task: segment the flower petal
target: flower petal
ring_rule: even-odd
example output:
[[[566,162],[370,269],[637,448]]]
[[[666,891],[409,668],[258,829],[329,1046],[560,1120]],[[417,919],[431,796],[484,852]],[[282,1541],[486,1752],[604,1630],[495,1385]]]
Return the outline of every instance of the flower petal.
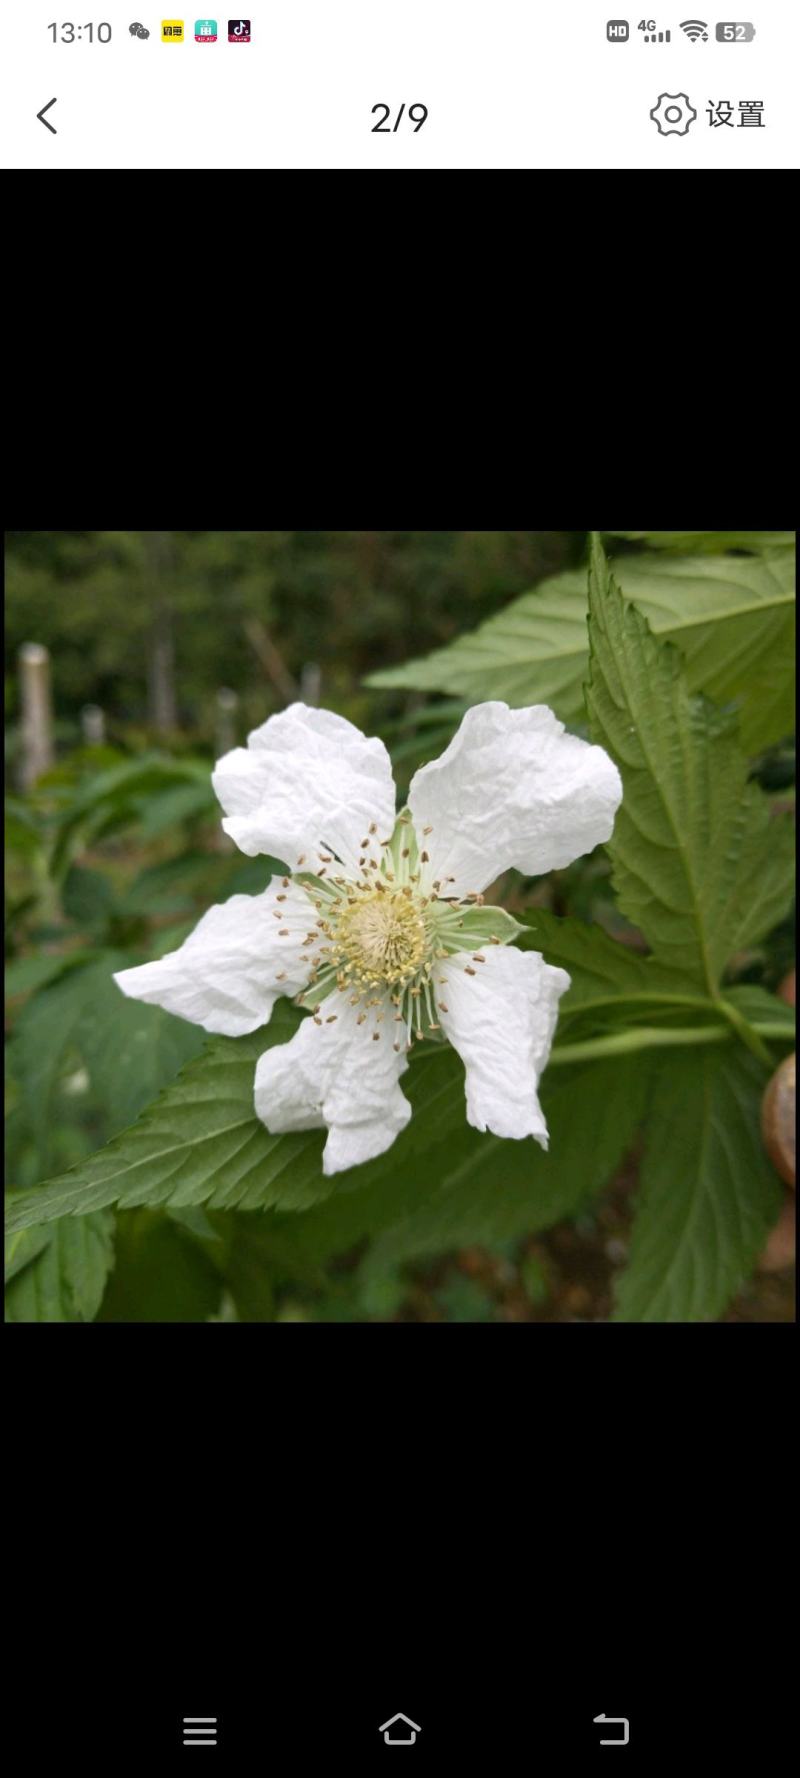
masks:
[[[411,1116],[411,1107],[397,1084],[407,1065],[405,1048],[396,1053],[390,1034],[399,1028],[389,1020],[395,1009],[386,1001],[383,1023],[378,1024],[374,1015],[384,1008],[370,1009],[370,1016],[361,1026],[357,1022],[358,1008],[351,1007],[345,996],[337,995],[323,1002],[322,1025],[307,1017],[289,1043],[267,1050],[258,1061],[255,1079],[255,1111],[271,1132],[329,1126],[329,1133],[323,1156],[323,1171],[329,1175],[371,1159],[387,1150]],[[326,1008],[337,1006],[335,1022],[327,1022]]]
[[[532,1134],[544,1149],[548,1148],[547,1126],[538,1101],[537,1086],[548,1058],[557,1020],[559,996],[571,985],[566,971],[546,964],[539,953],[494,947],[486,949],[484,962],[472,963],[461,954],[436,969],[434,979],[439,1021],[466,1067],[467,1120],[480,1131],[490,1130],[500,1137],[519,1138]]]
[[[372,822],[378,824],[381,839],[391,834],[394,823],[395,795],[389,755],[380,739],[367,739],[353,724],[336,714],[297,703],[250,733],[247,748],[235,748],[218,761],[211,780],[227,817],[221,825],[247,855],[272,854],[294,869],[302,857],[308,858],[308,868],[318,869],[317,851],[332,849],[351,875],[357,874],[360,843]]]
[[[313,907],[305,893],[291,882],[285,888],[280,877],[274,876],[264,893],[254,896],[238,894],[207,911],[181,947],[164,958],[116,973],[114,979],[125,995],[155,1004],[214,1033],[238,1037],[268,1022],[275,1001],[282,994],[294,995],[307,980],[310,964],[300,956],[304,939],[316,920]]]
[[[456,896],[480,891],[511,865],[531,875],[562,867],[610,837],[623,791],[618,770],[604,750],[567,733],[547,705],[512,710],[503,702],[488,702],[467,711],[455,736],[441,757],[418,770],[412,781],[408,799],[418,836],[428,826],[433,829],[426,843],[435,877],[455,877],[450,891]]]

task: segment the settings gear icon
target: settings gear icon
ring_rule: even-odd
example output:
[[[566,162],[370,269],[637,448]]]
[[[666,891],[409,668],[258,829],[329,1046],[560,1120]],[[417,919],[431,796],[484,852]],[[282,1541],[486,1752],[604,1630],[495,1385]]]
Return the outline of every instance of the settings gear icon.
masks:
[[[649,113],[650,117],[656,123],[659,133],[663,135],[672,134],[685,135],[698,114],[684,92],[674,95],[662,92],[659,96],[657,103]]]

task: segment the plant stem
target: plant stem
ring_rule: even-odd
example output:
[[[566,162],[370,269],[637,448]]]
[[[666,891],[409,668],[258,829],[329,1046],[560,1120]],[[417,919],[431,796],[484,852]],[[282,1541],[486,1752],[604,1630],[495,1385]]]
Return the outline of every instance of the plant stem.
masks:
[[[673,1029],[639,1027],[605,1037],[555,1047],[550,1055],[549,1066],[632,1052],[651,1047],[729,1042],[733,1034],[722,1026]]]
[[[722,998],[718,1003],[719,1009],[725,1016],[744,1044],[763,1062],[769,1067],[772,1065],[769,1051],[757,1031],[736,1008]]]

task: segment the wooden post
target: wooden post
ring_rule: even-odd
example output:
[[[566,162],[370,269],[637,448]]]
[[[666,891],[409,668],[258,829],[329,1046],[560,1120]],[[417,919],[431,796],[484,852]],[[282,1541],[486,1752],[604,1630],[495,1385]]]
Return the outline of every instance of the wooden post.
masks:
[[[84,742],[88,745],[102,745],[105,741],[105,717],[102,708],[92,704],[88,704],[81,709],[81,725]]]
[[[321,670],[318,664],[309,662],[304,664],[301,670],[300,689],[300,700],[308,706],[317,706],[320,700],[321,684]]]
[[[54,763],[50,685],[50,657],[46,646],[34,643],[26,643],[19,649],[19,660],[21,701],[21,751],[18,776],[21,789],[26,792]]]
[[[152,617],[149,643],[148,664],[149,719],[153,728],[160,733],[169,735],[177,729],[177,706],[174,672],[174,649],[170,593],[174,568],[172,532],[147,532],[143,534],[151,586],[151,605]]]
[[[236,718],[238,707],[238,694],[230,688],[220,687],[216,694],[216,756],[217,760],[236,746]]]

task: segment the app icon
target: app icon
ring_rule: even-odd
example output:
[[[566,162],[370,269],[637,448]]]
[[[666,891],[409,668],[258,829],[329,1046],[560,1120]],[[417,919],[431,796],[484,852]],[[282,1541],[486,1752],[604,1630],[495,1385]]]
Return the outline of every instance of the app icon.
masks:
[[[200,19],[195,21],[194,31],[196,43],[212,43],[217,41],[218,28],[216,19]]]
[[[140,39],[145,40],[149,38],[149,30],[139,23],[132,23],[129,28],[129,34]]]
[[[233,43],[250,43],[250,21],[241,19],[228,20],[228,42]]]
[[[163,42],[174,43],[184,41],[184,21],[168,20],[162,21],[161,32],[161,38]]]

